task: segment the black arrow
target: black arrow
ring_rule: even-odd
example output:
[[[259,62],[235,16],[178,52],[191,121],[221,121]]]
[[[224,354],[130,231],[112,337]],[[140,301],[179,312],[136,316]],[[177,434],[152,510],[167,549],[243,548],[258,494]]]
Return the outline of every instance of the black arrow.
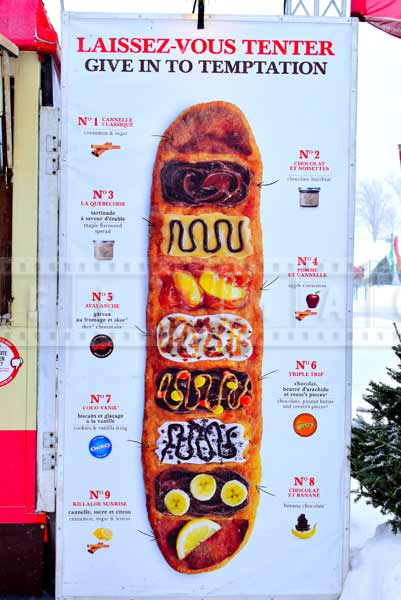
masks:
[[[265,291],[278,280],[280,276],[276,276],[274,279],[269,282],[267,282],[267,280],[264,281],[260,289],[261,291]]]
[[[126,441],[134,443],[140,446],[145,449],[154,450],[156,450],[156,448],[152,448],[148,445],[143,443],[143,442],[135,440],[129,439]]]
[[[277,370],[273,370],[264,374],[258,378],[258,381],[261,381],[267,378],[268,378],[268,376],[274,373],[279,371],[278,368]]]
[[[143,218],[141,219],[147,222],[149,227],[153,227],[156,225],[153,223],[148,219],[144,217],[140,217]]]
[[[266,494],[275,497],[273,496],[277,496],[276,495],[268,491],[266,487],[262,485],[256,484],[256,489],[258,492],[258,493],[262,492]]]
[[[160,135],[156,134],[152,134],[152,137],[158,137],[164,140],[169,142],[173,142],[174,141],[174,137],[170,134],[166,134]]]
[[[137,325],[135,325],[135,328],[145,337],[149,337],[150,335],[150,333],[145,330],[144,330]]]
[[[258,188],[266,187],[269,186],[273,185],[278,182],[279,182],[279,179],[276,180],[268,183],[265,183],[261,182],[256,184]]]
[[[137,530],[138,532],[147,537],[150,538],[150,541],[156,541],[156,539],[154,535],[144,532],[140,530]]]

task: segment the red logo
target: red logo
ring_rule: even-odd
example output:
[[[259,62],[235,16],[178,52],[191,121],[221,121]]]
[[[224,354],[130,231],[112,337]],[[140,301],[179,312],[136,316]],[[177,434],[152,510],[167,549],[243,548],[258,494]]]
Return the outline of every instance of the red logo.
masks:
[[[98,358],[105,358],[109,356],[113,352],[114,346],[112,339],[108,336],[103,334],[99,334],[94,337],[91,341],[90,346],[90,350],[92,354]]]
[[[0,387],[7,385],[15,378],[19,371],[19,370],[23,363],[23,359],[21,358],[17,349],[12,342],[0,336]]]

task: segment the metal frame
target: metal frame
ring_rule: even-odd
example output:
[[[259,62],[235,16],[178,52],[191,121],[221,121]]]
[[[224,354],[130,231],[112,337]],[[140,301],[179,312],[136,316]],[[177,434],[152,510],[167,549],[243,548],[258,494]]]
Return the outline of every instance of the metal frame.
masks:
[[[286,0],[284,10],[284,14],[311,17],[346,17],[349,13],[349,2],[346,0]]]
[[[189,600],[205,600],[208,598],[218,600],[338,600],[339,598],[338,594],[330,594],[328,595],[317,595],[309,596],[301,595],[293,596],[295,595],[265,596],[256,595],[238,596],[191,596]],[[187,596],[177,596],[166,593],[164,596],[142,596],[141,599],[146,600],[187,600]],[[63,596],[61,600],[99,600],[99,597],[87,596]],[[102,600],[121,600],[126,598],[128,600],[140,600],[140,597],[125,596],[127,597],[117,596],[102,596]]]
[[[345,399],[345,440],[348,440],[348,444],[344,451],[344,481],[343,512],[345,516],[344,529],[344,542],[343,553],[343,585],[349,568],[350,554],[350,481],[351,475],[349,457],[349,447],[351,443],[352,405],[352,372],[353,322],[353,282],[354,244],[355,206],[354,202],[356,181],[356,133],[357,117],[356,113],[357,103],[357,68],[358,46],[358,23],[356,19],[352,19],[353,25],[351,54],[349,58],[352,70],[352,87],[350,91],[350,143],[348,160],[349,168],[348,209],[348,228],[347,253],[348,259],[346,305],[346,333],[345,372],[346,378],[344,395]]]
[[[42,107],[40,111],[39,128],[39,145],[40,149],[39,162],[39,203],[38,236],[38,340],[39,347],[38,366],[37,452],[37,511],[55,512],[55,465],[56,443],[55,428],[57,356],[56,357],[57,297],[58,223],[58,164],[59,142],[59,108],[49,107]]]

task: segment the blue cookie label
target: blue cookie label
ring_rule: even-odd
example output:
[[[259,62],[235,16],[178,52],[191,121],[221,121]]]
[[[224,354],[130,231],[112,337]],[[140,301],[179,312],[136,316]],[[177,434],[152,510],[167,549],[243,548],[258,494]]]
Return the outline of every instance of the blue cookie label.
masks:
[[[92,439],[89,443],[89,450],[93,457],[100,459],[107,457],[111,452],[112,448],[112,444],[110,439],[105,436],[101,435],[102,436],[97,436]]]

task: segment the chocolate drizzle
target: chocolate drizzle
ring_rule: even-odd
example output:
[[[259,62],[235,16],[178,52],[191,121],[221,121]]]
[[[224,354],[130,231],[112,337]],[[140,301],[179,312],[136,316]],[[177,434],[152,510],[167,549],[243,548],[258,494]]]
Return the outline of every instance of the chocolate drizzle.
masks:
[[[155,496],[156,508],[162,513],[168,513],[164,500],[165,495],[170,491],[174,489],[179,489],[184,491],[190,496],[190,506],[187,514],[192,516],[215,515],[228,517],[243,509],[248,503],[248,496],[240,506],[231,507],[226,504],[221,500],[221,489],[225,483],[231,480],[236,480],[240,482],[248,489],[248,483],[241,475],[234,471],[229,469],[219,469],[208,471],[209,475],[213,476],[216,482],[216,491],[211,500],[201,501],[193,497],[190,491],[190,482],[197,473],[180,469],[170,469],[160,473],[155,480]]]
[[[166,422],[159,429],[160,435],[157,445],[156,453],[161,463],[170,464],[190,463],[197,464],[219,462],[244,462],[243,452],[248,443],[244,438],[243,427],[239,423],[225,424],[215,419],[199,419],[183,422]]]
[[[247,373],[218,368],[205,371],[199,370],[190,371],[186,369],[180,369],[170,368],[159,373],[156,380],[156,403],[162,408],[171,412],[186,413],[197,410],[212,411],[220,406],[225,410],[236,410],[250,403],[252,399],[252,385]]]
[[[250,181],[250,173],[248,169],[235,162],[221,161],[208,161],[193,163],[178,161],[170,161],[163,166],[160,173],[163,198],[173,204],[200,205],[211,204],[219,206],[233,206],[243,201],[246,197]]]
[[[171,219],[169,226],[169,234],[170,238],[167,252],[169,255],[175,243],[175,238],[174,233],[177,225],[178,229],[178,238],[177,243],[181,252],[188,253],[192,253],[197,249],[198,245],[193,233],[194,228],[197,224],[201,224],[203,228],[203,249],[206,253],[213,254],[219,251],[222,247],[222,240],[220,236],[221,225],[226,225],[227,229],[226,243],[229,251],[234,254],[242,252],[244,248],[243,229],[244,223],[242,220],[238,222],[238,237],[239,243],[237,247],[233,247],[232,240],[234,228],[229,218],[221,218],[216,220],[213,224],[215,239],[215,245],[209,245],[209,232],[207,222],[201,218],[196,218],[189,224],[187,236],[183,223],[178,219]],[[184,238],[189,237],[190,244],[184,245]]]

